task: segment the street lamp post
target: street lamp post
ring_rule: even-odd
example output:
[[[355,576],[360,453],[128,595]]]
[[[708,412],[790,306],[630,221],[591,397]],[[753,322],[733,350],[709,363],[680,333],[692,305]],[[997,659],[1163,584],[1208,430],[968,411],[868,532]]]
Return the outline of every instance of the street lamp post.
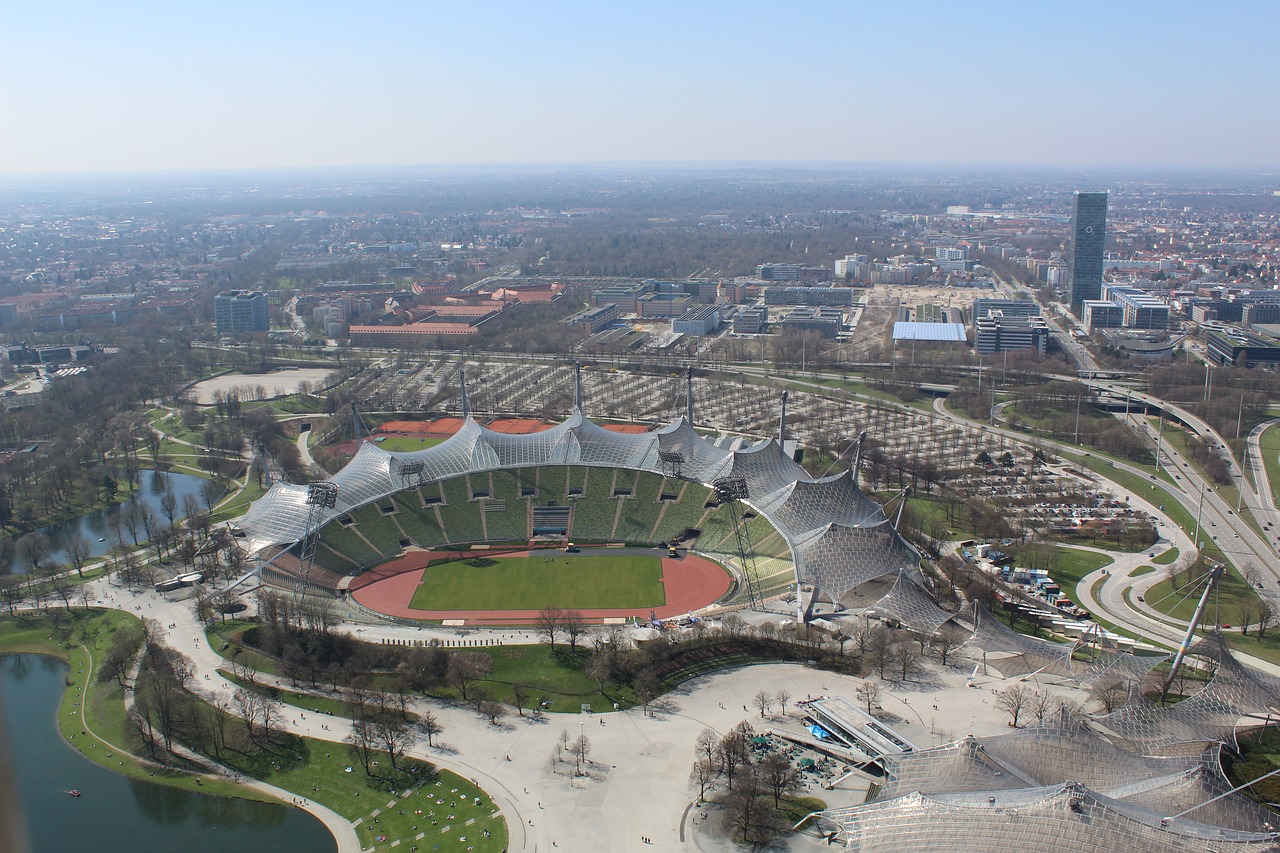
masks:
[[[1159,428],[1158,426],[1155,466],[1158,472],[1160,470],[1161,456],[1161,444],[1163,424],[1163,407],[1160,411]]]
[[[1204,504],[1205,487],[1205,483],[1202,479],[1199,503],[1196,522],[1195,534],[1193,538],[1193,546],[1199,549],[1199,534],[1201,526],[1202,513]]]

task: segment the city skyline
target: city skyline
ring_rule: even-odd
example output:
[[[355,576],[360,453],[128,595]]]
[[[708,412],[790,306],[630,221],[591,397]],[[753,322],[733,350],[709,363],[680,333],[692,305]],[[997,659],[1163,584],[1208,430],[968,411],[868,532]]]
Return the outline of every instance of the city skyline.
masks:
[[[568,2],[533,11],[517,4],[403,7],[385,3],[353,9],[333,3],[262,8],[240,3],[188,8],[134,2],[121,8],[72,3],[10,10],[0,66],[17,85],[0,92],[0,107],[18,130],[0,142],[0,174],[266,169],[347,166],[710,162],[1040,164],[1079,166],[1256,166],[1276,163],[1272,143],[1280,118],[1259,106],[1268,102],[1266,54],[1241,48],[1241,32],[1266,31],[1280,16],[1275,7],[1258,3],[1230,4],[1226,13],[1208,17],[1189,4],[1077,4],[1030,9],[1014,4],[985,4],[979,18],[971,10],[937,3],[913,3],[910,14],[869,4],[818,4],[779,15],[767,4],[650,5],[612,10]]]

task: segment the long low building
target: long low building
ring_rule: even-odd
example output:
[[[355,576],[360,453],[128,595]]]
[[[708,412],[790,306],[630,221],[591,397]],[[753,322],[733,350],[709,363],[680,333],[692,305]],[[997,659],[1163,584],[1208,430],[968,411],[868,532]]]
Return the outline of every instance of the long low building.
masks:
[[[433,336],[464,337],[477,334],[479,330],[474,326],[465,323],[429,321],[396,326],[388,325],[350,325],[348,332],[352,343],[357,344],[384,345],[392,343],[411,343],[425,340]]]

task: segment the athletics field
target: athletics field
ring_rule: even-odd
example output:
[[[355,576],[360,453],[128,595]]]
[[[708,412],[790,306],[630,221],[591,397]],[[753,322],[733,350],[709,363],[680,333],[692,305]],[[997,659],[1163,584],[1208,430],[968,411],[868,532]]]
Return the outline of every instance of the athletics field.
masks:
[[[656,616],[665,619],[708,607],[731,588],[730,574],[716,562],[691,554],[679,559],[596,548],[572,555],[556,550],[497,553],[412,551],[373,568],[351,580],[350,595],[364,607],[397,618],[427,620],[457,620],[469,625],[518,625],[535,623],[539,611],[548,606],[578,610],[590,621]]]
[[[483,556],[437,563],[427,567],[409,605],[416,610],[535,610],[555,606],[565,609],[636,608],[655,608],[666,604],[660,558],[651,555],[565,554],[497,558]]]

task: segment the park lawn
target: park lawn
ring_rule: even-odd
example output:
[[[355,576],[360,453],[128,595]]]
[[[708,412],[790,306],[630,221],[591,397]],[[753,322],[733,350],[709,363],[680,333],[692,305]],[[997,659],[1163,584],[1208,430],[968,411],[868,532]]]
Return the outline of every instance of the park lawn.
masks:
[[[1206,610],[1206,615],[1211,623],[1241,625],[1241,608],[1247,605],[1256,607],[1258,600],[1257,594],[1232,567],[1228,567],[1218,584],[1217,590],[1210,597]],[[1165,579],[1151,587],[1144,596],[1148,605],[1154,609],[1181,621],[1190,621],[1199,598],[1200,589],[1188,593],[1187,588],[1174,592],[1171,579]]]
[[[606,686],[607,695],[600,692],[596,683],[584,673],[582,664],[587,654],[580,643],[575,655],[570,655],[567,646],[561,641],[553,652],[549,644],[485,647],[474,650],[488,655],[493,660],[493,669],[489,676],[468,689],[470,695],[478,686],[491,698],[514,706],[516,702],[512,685],[519,684],[526,688],[525,708],[533,708],[540,702],[548,703],[542,709],[551,712],[579,712],[582,704],[588,704],[596,712],[612,711],[615,702],[626,708],[634,704],[630,689],[611,685]],[[460,696],[455,688],[441,687],[431,692],[445,699]]]
[[[507,847],[507,825],[489,796],[479,787],[449,771],[439,770],[424,775],[408,789],[380,790],[370,785],[362,765],[350,757],[345,745],[289,735],[283,739],[270,766],[260,763],[240,766],[234,757],[228,763],[244,772],[331,809],[354,824],[363,851],[408,850],[415,845],[424,850],[457,851],[501,851]],[[381,769],[388,767],[385,753],[376,758]],[[482,829],[489,829],[491,838],[483,838]],[[414,762],[402,759],[402,767]]]
[[[1234,632],[1225,634],[1228,644],[1233,649],[1259,658],[1280,666],[1280,633],[1273,628],[1260,640],[1256,637],[1256,628],[1251,628],[1251,634],[1244,635]]]
[[[256,478],[250,477],[249,482],[241,489],[223,503],[215,508],[213,518],[215,522],[239,517],[245,513],[253,501],[265,494],[265,489],[257,482]]]
[[[384,437],[380,436],[375,439],[377,446],[385,450],[395,452],[409,452],[421,450],[435,446],[446,440],[445,437],[435,436],[389,435]]]
[[[238,661],[260,672],[275,675],[282,675],[282,667],[278,660],[240,642],[236,636],[241,632],[257,626],[256,621],[234,619],[217,623],[206,629],[205,634],[208,647],[229,661]]]
[[[1068,595],[1072,601],[1080,602],[1075,588],[1085,576],[1114,562],[1112,558],[1105,555],[1070,547],[1056,546],[1049,567],[1049,575]]]
[[[348,719],[352,717],[350,705],[339,696],[322,694],[318,691],[314,693],[293,691],[270,684],[261,684],[251,685],[236,676],[228,670],[219,668],[218,673],[227,680],[240,686],[255,690],[271,697],[286,705],[319,714]],[[410,712],[405,717],[411,722],[418,720],[416,713]]]
[[[609,555],[587,554],[575,556],[561,554],[554,556],[496,558],[480,557],[448,561],[428,566],[409,606],[419,610],[540,610],[544,608],[587,609],[607,608],[632,609],[652,608],[665,604],[661,559],[648,555]]]
[[[1179,549],[1175,547],[1171,547],[1151,560],[1158,565],[1170,565],[1179,558]]]
[[[982,538],[963,523],[967,516],[962,505],[954,509],[954,524],[948,516],[948,503],[955,503],[943,497],[924,494],[914,493],[907,499],[909,508],[918,513],[922,520],[933,523],[933,530],[949,539],[978,539]],[[922,526],[928,532],[928,527]]]

